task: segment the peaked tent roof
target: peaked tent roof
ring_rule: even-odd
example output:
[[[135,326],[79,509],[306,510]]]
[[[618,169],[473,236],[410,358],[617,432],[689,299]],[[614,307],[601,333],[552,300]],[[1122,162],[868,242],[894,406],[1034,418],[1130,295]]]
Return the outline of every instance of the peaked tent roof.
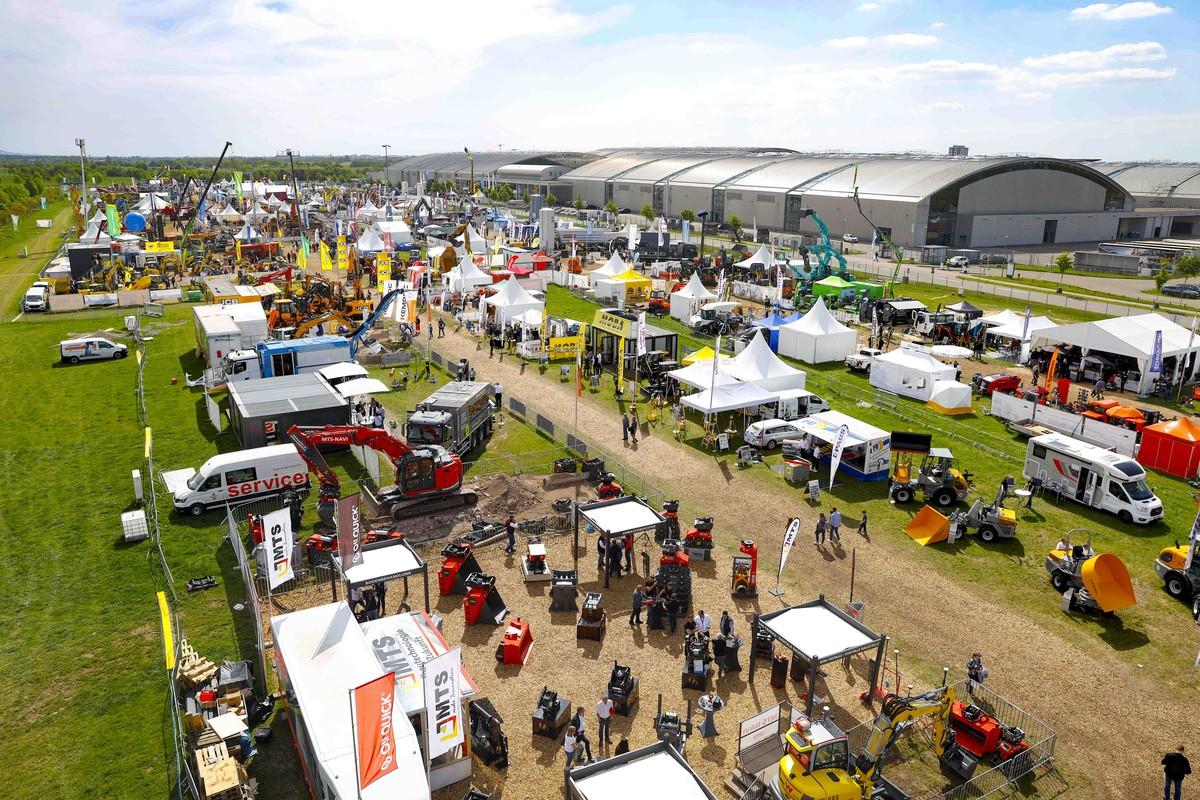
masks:
[[[801,319],[801,315],[798,311],[790,315],[784,315],[780,314],[778,309],[773,309],[768,315],[762,318],[752,320],[751,325],[755,327],[762,327],[772,329],[778,328]]]
[[[856,284],[845,280],[835,275],[831,275],[815,283],[821,286],[842,290],[852,288],[856,288]]]
[[[487,298],[488,304],[498,307],[538,304],[542,303],[528,293],[515,279],[511,278],[501,283],[495,294]]]
[[[1023,320],[1023,316],[1017,314],[1008,308],[993,314],[980,317],[979,321],[992,326],[1008,325],[1014,322]]]
[[[254,239],[260,238],[260,233],[247,223],[234,235],[234,238],[244,241],[250,241]]]
[[[716,355],[712,348],[708,346],[704,346],[688,354],[682,359],[681,363],[686,366],[702,361],[711,361]]]
[[[1174,420],[1168,420],[1148,426],[1143,430],[1151,430],[1165,434],[1180,440],[1192,442],[1200,441],[1200,424],[1191,417],[1182,417]]]
[[[592,277],[599,278],[611,278],[627,270],[627,266],[618,253],[614,252],[603,266],[590,273]]]
[[[759,247],[757,251],[747,258],[734,264],[735,267],[743,267],[748,268],[757,263],[763,264],[765,267],[769,268],[775,264],[775,259],[771,250],[764,244]]]
[[[612,277],[612,280],[616,280],[628,283],[650,283],[651,279],[630,268]]]
[[[933,357],[932,354],[913,348],[901,347],[874,357],[874,361],[895,364],[900,366],[925,372],[948,373],[954,373],[954,368],[947,365]]]
[[[847,332],[852,330],[837,320],[826,307],[823,297],[819,297],[817,301],[803,317],[785,325],[788,330],[818,335]]]
[[[716,294],[703,285],[700,279],[698,272],[693,272],[689,280],[686,285],[673,295],[683,297],[704,300],[715,298]]]
[[[735,377],[742,381],[751,382],[774,378],[780,378],[806,374],[784,362],[771,350],[770,346],[762,336],[755,336],[742,352],[735,356],[728,370]]]
[[[776,395],[749,383],[734,383],[722,385],[683,397],[680,402],[703,413],[716,413],[753,407],[771,403],[776,400]]]
[[[1133,358],[1148,359],[1153,351],[1156,332],[1162,331],[1162,352],[1164,356],[1177,355],[1189,351],[1189,331],[1155,312],[1126,317],[1119,317],[1052,328],[1040,331],[1031,337],[1035,345],[1041,342],[1070,344],[1091,350],[1129,356]],[[1192,343],[1191,350],[1200,350],[1200,342]]]
[[[1027,341],[1038,331],[1056,327],[1057,323],[1044,316],[1030,316],[1027,331],[1023,316],[1015,322],[990,328],[987,333],[991,335],[1020,340]]]
[[[971,313],[980,312],[983,310],[964,300],[947,306],[945,307],[949,310],[961,313]]]
[[[364,253],[373,252],[379,252],[386,249],[385,243],[374,230],[369,229],[357,239],[356,246],[359,251]]]
[[[739,382],[729,371],[732,366],[733,359],[721,355],[719,362],[717,375],[713,376],[713,366],[711,357],[706,360],[697,362],[685,367],[671,371],[667,374],[680,383],[700,389],[707,389],[713,386],[731,385]]]

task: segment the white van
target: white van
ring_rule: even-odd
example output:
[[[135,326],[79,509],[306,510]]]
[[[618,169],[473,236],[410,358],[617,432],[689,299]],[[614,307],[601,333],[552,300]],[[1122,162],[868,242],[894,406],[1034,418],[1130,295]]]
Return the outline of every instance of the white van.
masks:
[[[87,337],[83,338],[66,340],[59,343],[61,361],[75,365],[81,361],[124,359],[127,355],[127,345],[112,342],[102,337]]]
[[[210,458],[197,470],[190,468],[163,473],[163,478],[173,497],[175,511],[199,516],[212,507],[276,494],[288,489],[309,487],[309,469],[293,444],[289,443],[222,454]]]
[[[1142,466],[1130,457],[1056,433],[1033,436],[1029,441],[1024,471],[1025,478],[1039,478],[1046,490],[1058,492],[1090,507],[1097,508],[1116,515],[1125,523],[1147,524],[1163,519],[1163,504],[1145,484],[1146,473]]]
[[[50,287],[48,283],[43,281],[39,281],[32,284],[23,296],[21,304],[22,310],[26,312],[39,311],[44,312],[50,310]]]

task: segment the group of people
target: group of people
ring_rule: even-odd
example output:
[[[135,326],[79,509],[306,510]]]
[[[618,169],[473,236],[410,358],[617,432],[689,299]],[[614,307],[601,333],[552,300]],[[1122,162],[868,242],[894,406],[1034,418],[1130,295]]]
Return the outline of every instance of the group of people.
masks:
[[[594,763],[596,759],[592,752],[590,739],[586,734],[586,716],[580,706],[569,721],[563,740],[563,749],[565,757],[564,774],[577,764]],[[596,712],[598,723],[597,744],[602,747],[606,747],[612,743],[611,730],[611,722],[615,711],[613,701],[606,695],[602,695],[596,705]],[[622,737],[613,752],[614,756],[629,752],[630,747],[627,737]],[[578,757],[582,749],[582,758]]]
[[[629,442],[631,438],[634,445],[638,444],[638,433],[640,425],[636,409],[634,406],[631,411],[622,413],[622,429],[624,442]]]
[[[610,542],[605,535],[600,535],[597,540],[597,565],[599,570],[607,569],[608,575],[619,578],[623,573],[628,574],[633,572],[633,562],[634,538],[631,533],[620,537],[614,537]]]
[[[827,537],[830,544],[841,545],[840,532],[843,522],[843,515],[835,505],[827,519],[825,512],[820,512],[815,526],[814,537],[814,544],[819,547],[825,544]],[[861,513],[857,529],[857,534],[867,537],[868,533],[867,527],[868,519],[865,508]]]
[[[359,424],[381,429],[385,427],[385,422],[386,414],[383,406],[376,398],[371,398],[369,404],[365,404],[361,399],[357,401],[354,407],[355,418]]]
[[[386,583],[380,582],[360,587],[350,587],[348,598],[351,609],[357,621],[361,623],[371,620],[379,619],[384,613],[386,608],[385,603],[387,590]]]

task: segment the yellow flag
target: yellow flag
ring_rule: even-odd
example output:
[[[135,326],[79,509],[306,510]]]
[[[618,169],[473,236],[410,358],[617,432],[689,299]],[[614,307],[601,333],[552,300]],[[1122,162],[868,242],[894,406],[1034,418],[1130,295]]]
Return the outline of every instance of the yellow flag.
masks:
[[[321,242],[320,247],[321,269],[324,271],[332,271],[333,267],[333,264],[329,248],[326,243]]]
[[[236,259],[238,262],[242,262],[242,246],[240,241],[235,241]]]

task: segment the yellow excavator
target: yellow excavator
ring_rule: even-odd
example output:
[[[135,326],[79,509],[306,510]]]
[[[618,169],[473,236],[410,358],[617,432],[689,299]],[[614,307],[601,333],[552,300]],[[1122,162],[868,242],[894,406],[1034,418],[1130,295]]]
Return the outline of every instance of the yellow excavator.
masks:
[[[786,753],[779,762],[778,772],[770,784],[774,800],[866,800],[907,796],[886,781],[881,772],[883,760],[899,733],[921,718],[932,717],[934,725],[933,737],[936,754],[942,762],[959,774],[967,775],[974,769],[974,758],[956,744],[949,720],[956,693],[949,686],[944,686],[913,696],[886,695],[868,738],[861,751],[855,755],[851,754],[847,735],[828,719],[814,720],[802,714],[785,736]]]
[[[347,334],[355,330],[360,325],[338,311],[332,311],[324,314],[306,319],[298,324],[292,334],[292,338],[301,338],[317,327],[323,325],[326,332],[331,333],[336,333],[343,328]]]

